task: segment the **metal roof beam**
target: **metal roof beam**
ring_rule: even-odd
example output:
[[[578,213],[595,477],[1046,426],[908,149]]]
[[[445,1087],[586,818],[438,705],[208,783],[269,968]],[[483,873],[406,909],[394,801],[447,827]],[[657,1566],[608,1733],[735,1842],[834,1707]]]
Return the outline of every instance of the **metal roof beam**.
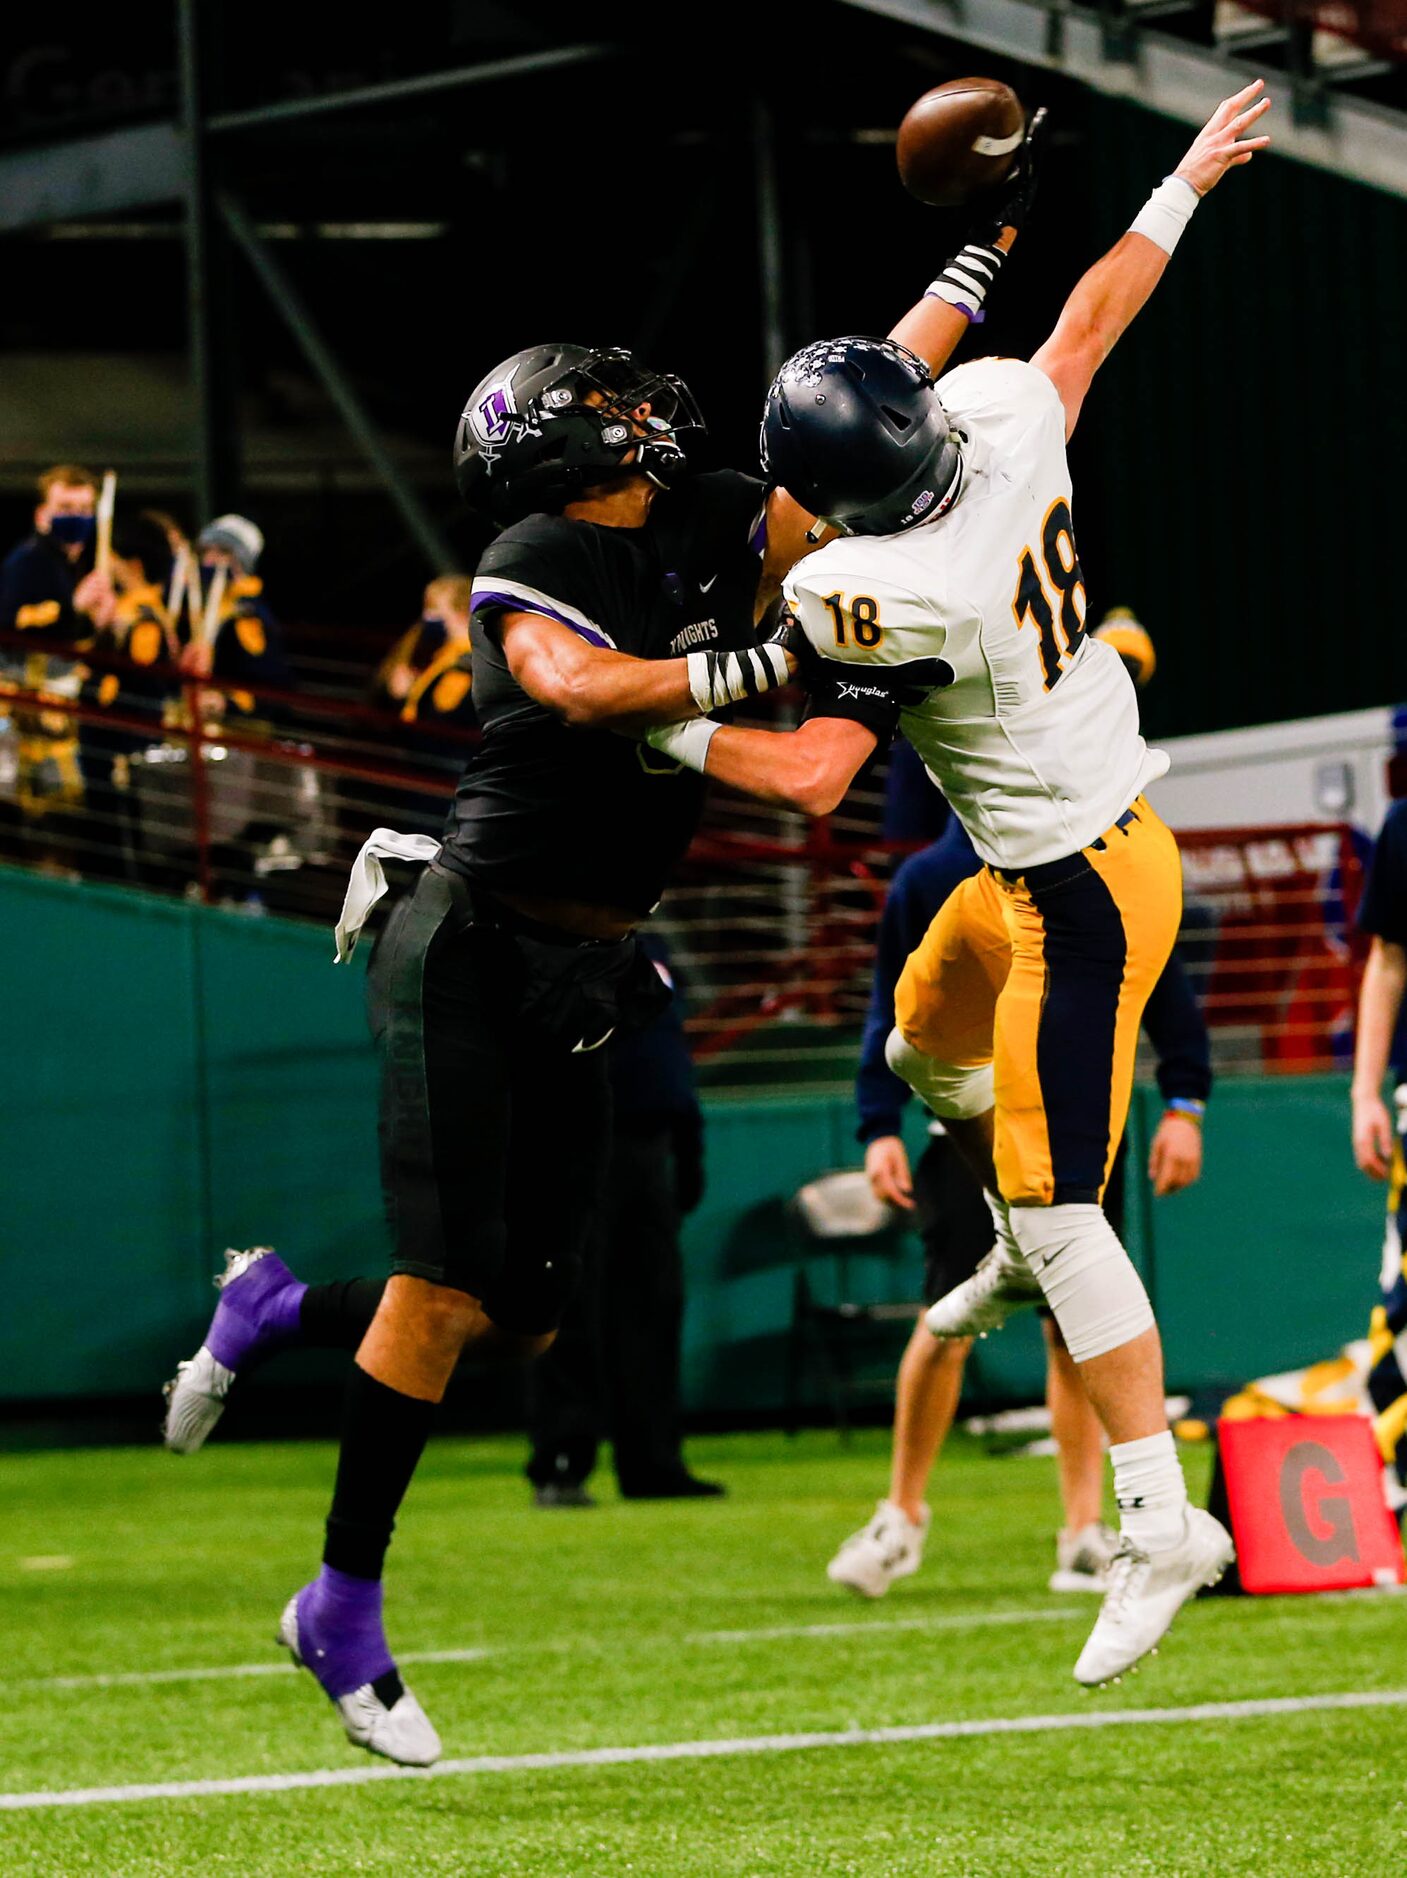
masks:
[[[1154,29],[1137,27],[1137,13],[1118,16],[1129,30],[1128,58],[1111,59],[1108,47],[1109,15],[1091,8],[1032,0],[843,0],[844,4],[965,44],[1071,76],[1106,94],[1123,97],[1169,117],[1200,126],[1223,97],[1255,76],[1265,77],[1267,94],[1277,102],[1273,128],[1276,153],[1407,197],[1407,114],[1327,91],[1322,123],[1297,121],[1295,81],[1283,71],[1266,71]]]
[[[506,81],[596,62],[612,55],[612,48],[601,45],[576,45],[343,91],[320,97],[294,100],[243,110],[212,114],[203,125],[207,135],[228,133],[303,120],[335,112],[374,107],[454,90]]]
[[[182,139],[174,123],[162,123],[39,147],[12,151],[0,157],[0,232],[69,219],[93,217],[156,203],[180,200],[185,189],[186,157]]]

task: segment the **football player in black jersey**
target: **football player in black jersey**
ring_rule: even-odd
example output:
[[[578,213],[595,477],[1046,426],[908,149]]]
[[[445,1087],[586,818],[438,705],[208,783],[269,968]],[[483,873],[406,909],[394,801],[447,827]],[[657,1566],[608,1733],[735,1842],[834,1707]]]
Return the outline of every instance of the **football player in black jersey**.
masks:
[[[460,1354],[531,1356],[547,1346],[574,1278],[606,1158],[610,1112],[603,1044],[614,1028],[647,1022],[665,993],[634,938],[694,834],[704,785],[696,773],[638,740],[651,727],[692,722],[788,680],[792,662],[756,631],[789,569],[807,550],[814,519],[783,492],[739,473],[690,474],[684,444],[701,421],[685,385],[616,351],[555,344],[527,348],[488,374],[468,399],[455,459],[461,492],[503,529],[482,557],[473,586],[472,658],[482,745],[464,774],[440,846],[423,838],[373,837],[359,858],[338,938],[345,954],[379,889],[383,856],[429,861],[382,931],[368,979],[372,1022],[383,1060],[382,1165],[394,1250],[390,1280],[307,1288],[266,1248],[232,1256],[206,1343],[169,1388],[167,1445],[188,1453],[203,1442],[239,1369],[284,1343],[335,1344],[355,1349],[322,1573],[287,1604],[279,1639],[314,1672],[354,1743],[407,1764],[430,1764],[441,1752],[436,1732],[400,1679],[382,1631],[381,1572],[395,1517]],[[975,278],[990,278],[1013,239],[1030,192],[1032,165],[1023,157],[983,242],[967,247],[893,332],[939,371],[969,325]],[[793,745],[822,773],[830,737],[854,737],[855,724],[818,718]]]

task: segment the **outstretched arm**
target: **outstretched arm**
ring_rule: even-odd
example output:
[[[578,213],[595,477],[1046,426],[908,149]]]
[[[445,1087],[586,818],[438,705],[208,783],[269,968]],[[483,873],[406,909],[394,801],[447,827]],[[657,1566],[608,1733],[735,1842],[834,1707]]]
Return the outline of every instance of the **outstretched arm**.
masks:
[[[981,317],[985,296],[1016,240],[1034,198],[1046,118],[1044,108],[1033,116],[1018,158],[997,200],[968,240],[925,291],[923,297],[902,316],[887,335],[919,356],[936,378],[944,371],[972,322]],[[767,542],[758,597],[757,618],[774,602],[791,567],[831,532],[778,487],[768,499]]]
[[[1066,410],[1066,438],[1072,433],[1093,377],[1159,282],[1182,229],[1197,203],[1231,168],[1247,164],[1255,152],[1268,146],[1269,136],[1242,137],[1270,107],[1271,99],[1259,96],[1264,82],[1258,79],[1219,106],[1174,172],[1155,192],[1130,229],[1080,280],[1067,302],[1052,335],[1031,360],[1054,382]]]

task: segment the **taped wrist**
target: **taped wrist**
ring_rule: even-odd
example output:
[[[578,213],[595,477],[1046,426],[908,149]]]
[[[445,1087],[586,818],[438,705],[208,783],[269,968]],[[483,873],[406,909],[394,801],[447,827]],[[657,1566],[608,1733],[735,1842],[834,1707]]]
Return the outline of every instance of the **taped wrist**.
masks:
[[[1151,240],[1167,254],[1172,255],[1184,229],[1201,198],[1194,186],[1181,176],[1174,174],[1164,179],[1155,189],[1130,226],[1129,232],[1136,232]]]
[[[686,660],[690,689],[698,708],[704,713],[758,695],[787,683],[790,675],[782,643],[769,641],[740,651],[703,651],[688,653]]]
[[[1092,1204],[1068,1204],[1049,1207],[1011,1205],[1008,1215],[1011,1231],[1031,1271],[1035,1274],[1075,1362],[1082,1363],[1122,1346],[1155,1326],[1154,1315],[1141,1279],[1100,1206]]]
[[[973,1068],[949,1065],[925,1056],[906,1040],[897,1028],[892,1030],[886,1043],[885,1054],[888,1067],[912,1088],[934,1115],[948,1119],[967,1119],[984,1113],[994,1105],[994,1072],[991,1063]]]
[[[714,735],[721,726],[704,718],[674,725],[656,727],[645,734],[644,741],[654,748],[701,774],[705,772],[708,749]]]
[[[1004,252],[995,246],[971,242],[949,261],[943,271],[925,290],[925,297],[936,297],[946,301],[975,323],[981,319],[986,295],[996,278],[1005,258]]]

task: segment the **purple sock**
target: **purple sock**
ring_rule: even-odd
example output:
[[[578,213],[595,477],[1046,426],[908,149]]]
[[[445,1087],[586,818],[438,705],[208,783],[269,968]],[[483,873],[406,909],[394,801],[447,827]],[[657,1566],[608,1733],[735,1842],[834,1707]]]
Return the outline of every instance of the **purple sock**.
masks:
[[[259,1259],[223,1289],[204,1344],[218,1362],[235,1372],[253,1356],[281,1346],[298,1337],[300,1305],[307,1288],[276,1255],[270,1253]]]
[[[395,1666],[384,1637],[382,1617],[382,1582],[353,1577],[324,1564],[317,1579],[297,1595],[299,1652],[328,1695],[337,1698],[395,1671]]]

